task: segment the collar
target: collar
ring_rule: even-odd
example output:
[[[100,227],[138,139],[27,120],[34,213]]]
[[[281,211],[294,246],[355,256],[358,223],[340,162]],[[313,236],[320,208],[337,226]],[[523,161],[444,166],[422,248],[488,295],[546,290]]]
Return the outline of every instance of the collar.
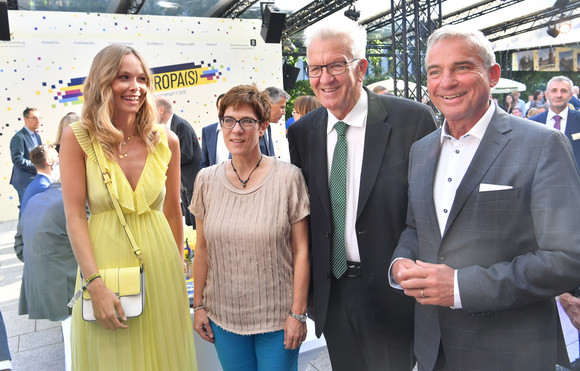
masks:
[[[464,138],[470,136],[474,136],[480,140],[482,139],[494,113],[496,109],[496,104],[491,100],[488,109],[485,113],[473,127],[465,134],[460,138]],[[443,139],[450,138],[448,139],[455,138],[449,134],[448,124],[445,119],[441,132],[440,142],[443,143]]]
[[[170,129],[172,120],[174,116],[173,112],[170,117],[168,119],[166,123],[164,123],[165,126]]]
[[[25,126],[24,127],[28,133],[32,136],[36,134],[36,132],[31,130]]]
[[[336,122],[341,121],[346,122],[349,126],[360,127],[364,127],[367,117],[369,104],[368,103],[368,95],[366,91],[361,88],[361,94],[358,101],[350,112],[346,116],[342,121],[335,117],[327,108],[328,115],[327,130],[327,135],[333,130]]]
[[[569,109],[568,105],[564,110],[557,114],[550,109],[548,111],[547,115],[546,122],[549,122],[555,115],[559,115],[562,119],[567,120],[568,113]]]
[[[216,126],[216,133],[220,134],[219,133],[222,129],[220,123],[218,122]]]

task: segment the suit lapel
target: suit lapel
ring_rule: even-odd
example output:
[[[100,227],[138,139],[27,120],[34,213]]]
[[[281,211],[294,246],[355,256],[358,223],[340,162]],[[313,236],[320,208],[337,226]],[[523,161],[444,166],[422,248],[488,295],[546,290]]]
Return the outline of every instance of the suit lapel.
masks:
[[[312,151],[312,171],[318,172],[317,176],[312,177],[315,181],[314,187],[315,187],[320,198],[320,201],[329,218],[331,216],[330,209],[328,174],[327,135],[327,128],[328,114],[326,109],[322,109],[317,117],[312,120],[312,135],[310,136],[309,145]]]
[[[568,114],[566,125],[566,129],[565,134],[572,143],[575,143],[573,138],[572,137],[573,134],[580,133],[580,113],[571,109],[569,109]]]
[[[357,219],[361,214],[368,200],[377,178],[382,162],[391,130],[391,125],[387,123],[388,113],[378,97],[372,94],[368,94],[368,113],[366,127],[363,160],[361,172],[361,180],[360,184],[359,197],[357,209]]]
[[[493,163],[510,140],[505,134],[512,129],[509,123],[510,117],[507,113],[500,112],[501,109],[496,107],[495,112],[476,152],[457,190],[444,233],[444,236],[463,207],[469,196],[474,192]]]
[[[28,131],[24,128],[21,131],[23,136],[26,143],[28,152],[30,152],[30,150],[35,148],[35,144],[31,136]]]
[[[427,207],[426,211],[428,215],[427,219],[437,221],[437,217],[434,203],[433,194],[435,174],[441,149],[440,129],[436,132],[440,135],[431,135],[425,144],[426,148],[425,152],[421,154],[421,159],[414,159],[414,167],[416,161],[422,162],[423,166],[419,168],[424,169],[424,177],[420,178],[423,180],[421,188],[422,189],[421,193],[425,198]],[[441,235],[439,226],[437,222],[429,224],[435,228],[427,233],[427,234],[435,237],[440,243]]]
[[[208,151],[210,158],[210,164],[214,164],[216,163],[217,151],[217,144],[218,136],[217,127],[210,131],[210,140],[208,140]]]

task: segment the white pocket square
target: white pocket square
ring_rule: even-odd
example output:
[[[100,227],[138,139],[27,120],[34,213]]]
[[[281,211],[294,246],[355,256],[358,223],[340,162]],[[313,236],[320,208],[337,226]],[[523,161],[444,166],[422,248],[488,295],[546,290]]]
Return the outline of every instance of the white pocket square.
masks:
[[[574,133],[572,134],[572,138],[573,140],[577,140],[580,139],[580,132],[578,133]]]
[[[513,186],[502,185],[490,184],[481,183],[479,188],[479,192],[484,192],[495,191],[513,189]]]

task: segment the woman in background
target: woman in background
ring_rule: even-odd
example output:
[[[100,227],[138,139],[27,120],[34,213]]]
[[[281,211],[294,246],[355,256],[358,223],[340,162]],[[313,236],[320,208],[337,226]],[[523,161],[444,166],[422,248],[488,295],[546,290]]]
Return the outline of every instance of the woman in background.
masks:
[[[129,45],[110,45],[97,53],[84,86],[84,103],[81,122],[72,124],[64,132],[60,154],[62,185],[68,235],[81,272],[77,279],[77,290],[83,285],[90,294],[96,322],[83,321],[81,301],[77,301],[73,309],[71,342],[73,370],[196,370],[193,336],[183,269],[183,221],[180,206],[180,149],[177,136],[161,125],[154,125],[157,119],[153,98],[152,76],[141,55]],[[145,306],[141,316],[127,319],[117,296],[107,288],[99,274],[99,269],[136,266],[138,263],[104,184],[97,160],[97,156],[110,173],[113,189],[142,254],[145,268]],[[91,215],[87,223],[85,204],[87,200]]]
[[[243,85],[231,89],[220,101],[219,120],[231,159],[220,164],[201,170],[196,178],[193,200],[189,210],[196,216],[197,238],[194,266],[194,328],[204,340],[214,343],[224,371],[237,370],[297,370],[299,348],[306,336],[306,308],[309,283],[308,230],[309,201],[305,182],[300,169],[292,165],[261,154],[258,142],[269,125],[270,105],[267,93],[258,91],[255,86]]]
[[[504,103],[504,108],[507,113],[511,114],[513,109],[516,105],[513,97],[511,94],[507,94],[505,97]]]
[[[293,112],[293,116],[296,122],[303,116],[309,112],[321,106],[321,105],[315,96],[306,95],[305,96],[301,96],[296,99],[294,103]]]
[[[61,139],[65,129],[72,123],[80,121],[80,116],[75,112],[69,112],[62,118],[59,124],[59,125],[56,138],[53,144],[58,152],[60,151],[60,145]]]

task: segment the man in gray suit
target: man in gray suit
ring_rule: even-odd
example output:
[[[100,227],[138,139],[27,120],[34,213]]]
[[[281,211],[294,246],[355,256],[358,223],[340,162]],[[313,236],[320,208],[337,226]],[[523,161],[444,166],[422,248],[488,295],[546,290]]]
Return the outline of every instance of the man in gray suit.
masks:
[[[580,234],[577,224],[580,219],[580,177],[568,139],[562,133],[507,114],[490,101],[490,88],[497,84],[501,74],[491,46],[481,32],[446,26],[435,31],[428,41],[426,65],[430,98],[447,118],[442,128],[414,144],[411,150],[409,170],[409,204],[406,228],[393,255],[390,278],[394,287],[397,282],[407,295],[416,298],[414,348],[419,370],[554,370],[561,338],[554,296],[574,288],[580,280]]]
[[[42,141],[38,133],[36,133],[40,126],[40,114],[36,108],[27,108],[23,111],[24,127],[13,136],[10,142],[10,149],[13,166],[12,176],[11,174],[10,182],[16,190],[19,198],[19,202],[21,203],[26,188],[36,175],[36,170],[30,159],[29,153],[35,148],[40,145]]]

